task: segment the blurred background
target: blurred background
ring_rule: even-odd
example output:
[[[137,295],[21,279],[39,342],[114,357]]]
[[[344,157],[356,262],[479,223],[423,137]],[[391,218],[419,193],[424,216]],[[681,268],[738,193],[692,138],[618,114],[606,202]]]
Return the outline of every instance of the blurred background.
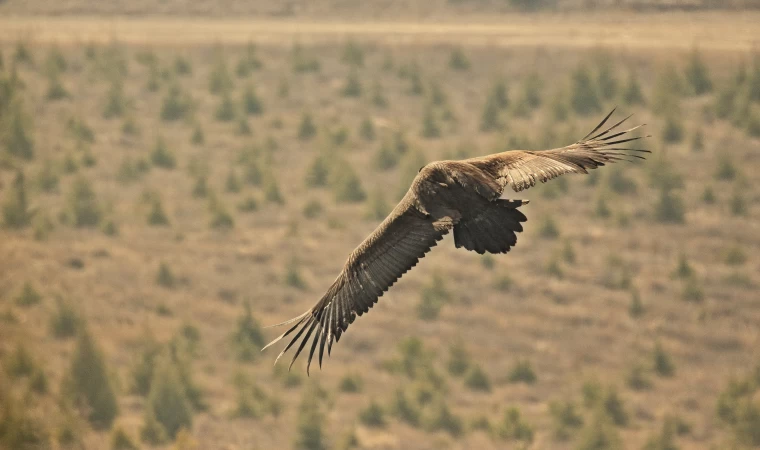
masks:
[[[539,449],[688,449],[757,448],[760,444],[760,226],[760,56],[760,2],[735,0],[610,1],[570,0],[181,1],[0,1],[0,444],[2,449]],[[305,362],[272,364],[281,347],[258,351],[283,330],[261,328],[300,314],[322,296],[356,245],[387,215],[425,162],[482,155],[509,149],[549,149],[577,141],[617,105],[616,118],[635,112],[630,125],[646,122],[648,160],[565,177],[509,197],[528,199],[526,227],[509,255],[482,256],[455,248],[449,236],[350,328],[322,369],[305,375]]]

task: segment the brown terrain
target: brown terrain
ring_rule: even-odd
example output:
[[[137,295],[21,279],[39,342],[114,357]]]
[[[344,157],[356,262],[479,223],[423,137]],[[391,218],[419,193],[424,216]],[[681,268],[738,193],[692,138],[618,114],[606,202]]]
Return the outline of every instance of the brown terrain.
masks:
[[[760,19],[754,12],[645,13],[603,12],[465,17],[433,21],[311,20],[308,16],[235,18],[233,7],[221,18],[138,16],[101,17],[72,1],[64,16],[36,16],[32,13],[62,13],[11,0],[0,6],[0,378],[0,448],[407,449],[531,448],[588,449],[754,448],[760,445],[760,257],[760,185],[760,62],[754,54]],[[524,232],[508,255],[482,256],[456,248],[450,235],[351,327],[321,369],[306,377],[302,360],[287,374],[287,359],[272,367],[279,348],[257,351],[283,330],[259,328],[300,314],[320,297],[356,245],[375,228],[426,162],[518,149],[554,148],[582,138],[614,105],[635,124],[646,122],[648,160],[602,168],[587,176],[571,175],[508,197],[530,199]]]

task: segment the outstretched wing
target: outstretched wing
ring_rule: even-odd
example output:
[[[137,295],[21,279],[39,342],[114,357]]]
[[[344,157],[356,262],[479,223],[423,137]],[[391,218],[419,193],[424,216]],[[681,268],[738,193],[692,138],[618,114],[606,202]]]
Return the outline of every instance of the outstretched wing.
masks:
[[[631,116],[627,117],[602,131],[600,131],[615,110],[613,109],[596,128],[578,142],[565,147],[550,150],[534,151],[513,150],[483,157],[470,159],[466,161],[490,173],[505,187],[509,185],[517,192],[535,186],[537,181],[545,182],[565,173],[587,173],[587,169],[592,169],[617,161],[644,158],[636,153],[645,152],[649,154],[649,150],[625,148],[619,146],[648,136],[631,136],[627,134],[639,128],[643,125],[620,131],[614,131]]]
[[[403,200],[396,208],[360,246],[352,252],[343,270],[319,302],[304,314],[279,325],[293,324],[287,331],[267,345],[264,349],[295,332],[296,333],[278,357],[278,359],[301,339],[299,345],[290,363],[290,367],[312,337],[307,366],[308,373],[315,350],[319,345],[319,362],[321,367],[325,346],[330,354],[333,341],[338,341],[341,335],[356,318],[369,310],[390,286],[417,263],[453,227],[453,222],[445,218],[437,220],[414,207],[413,202]],[[410,198],[411,193],[404,198]]]

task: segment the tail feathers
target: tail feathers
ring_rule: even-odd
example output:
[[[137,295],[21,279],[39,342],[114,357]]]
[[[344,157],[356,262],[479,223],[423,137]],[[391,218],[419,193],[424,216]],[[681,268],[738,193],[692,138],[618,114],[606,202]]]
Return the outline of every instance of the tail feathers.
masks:
[[[492,253],[507,253],[517,240],[516,232],[521,232],[523,228],[521,223],[527,220],[524,214],[515,208],[529,203],[523,200],[505,200],[499,199],[490,203],[477,215],[461,220],[454,228],[455,247],[463,247],[468,250],[475,251],[480,254],[487,252]]]

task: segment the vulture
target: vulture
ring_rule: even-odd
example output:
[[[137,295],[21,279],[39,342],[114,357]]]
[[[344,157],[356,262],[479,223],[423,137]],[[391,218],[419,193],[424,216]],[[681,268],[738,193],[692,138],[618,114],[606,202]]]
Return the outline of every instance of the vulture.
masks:
[[[298,342],[290,367],[311,339],[307,365],[307,374],[317,347],[320,369],[326,347],[329,356],[332,347],[357,317],[367,312],[392,285],[452,230],[455,246],[479,253],[507,253],[516,243],[516,233],[522,231],[526,216],[518,209],[529,201],[501,199],[502,194],[508,186],[519,192],[567,173],[583,173],[609,163],[634,158],[645,159],[637,153],[650,151],[621,147],[626,143],[649,136],[634,136],[627,134],[644,125],[622,130],[617,130],[631,115],[612,125],[602,129],[615,111],[614,108],[592,131],[579,141],[564,147],[539,151],[513,150],[475,158],[432,162],[421,168],[401,201],[379,225],[349,256],[341,272],[320,300],[302,315],[273,326],[291,325],[286,331],[266,346],[261,351],[295,332],[275,362]]]

